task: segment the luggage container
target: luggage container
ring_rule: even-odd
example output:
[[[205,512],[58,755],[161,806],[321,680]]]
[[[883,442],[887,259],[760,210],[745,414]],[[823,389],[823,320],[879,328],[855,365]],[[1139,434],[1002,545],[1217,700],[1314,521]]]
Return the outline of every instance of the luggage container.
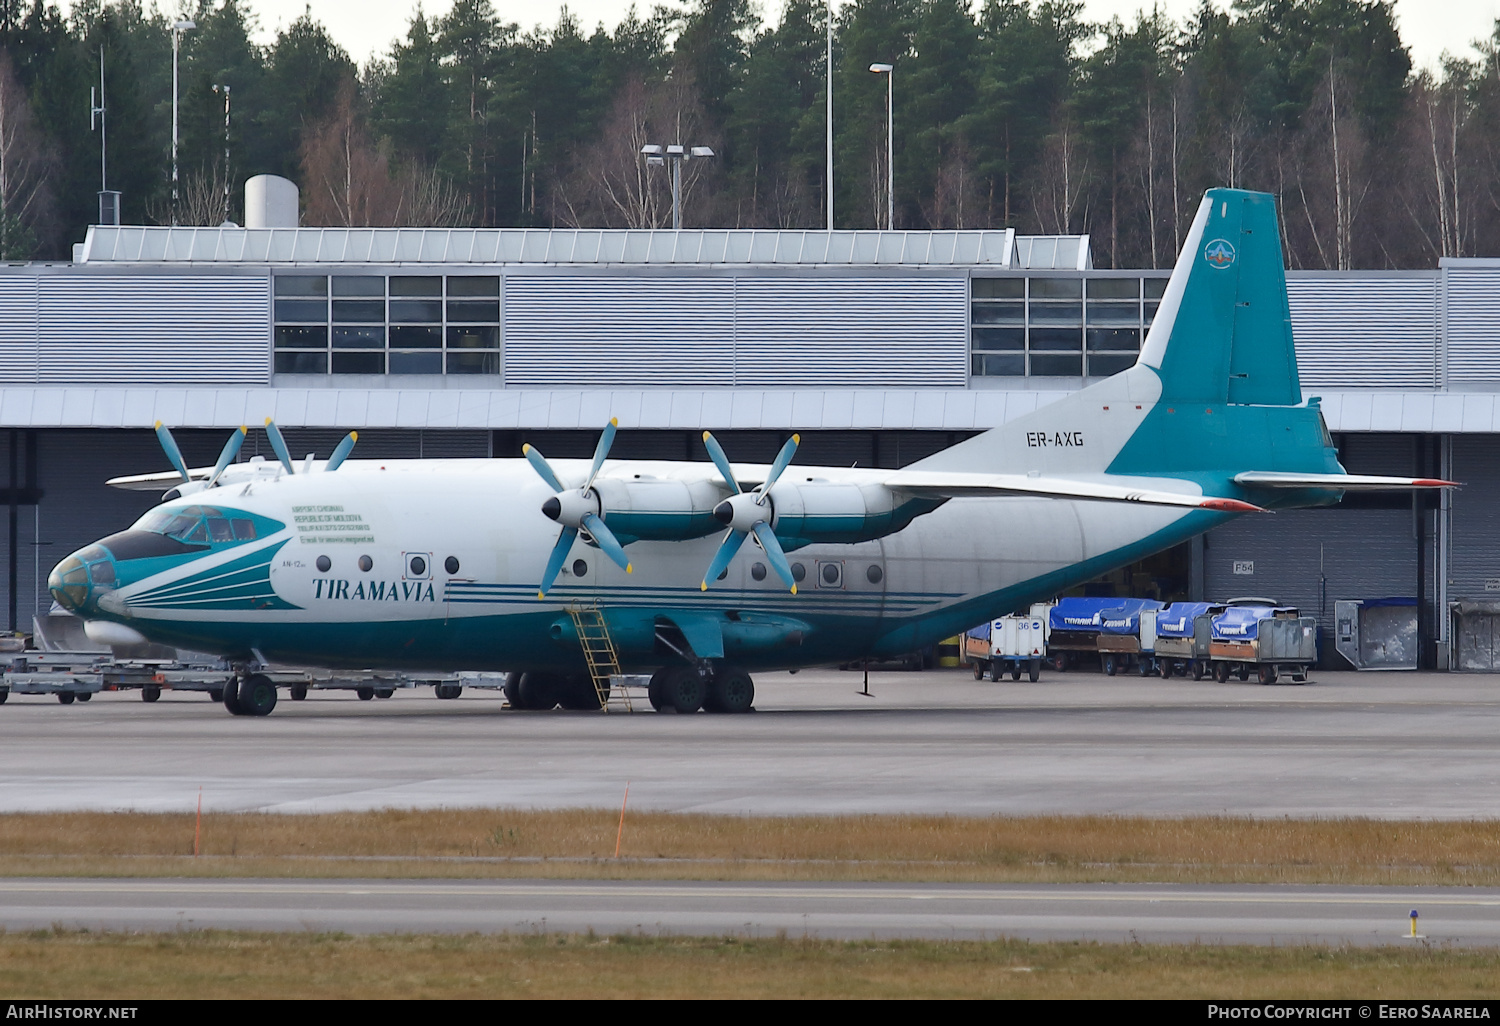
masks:
[[[1066,598],[1060,600],[1049,613],[1050,628],[1047,643],[1055,667],[1060,670],[1097,659],[1104,673],[1111,676],[1123,670],[1135,669],[1145,674],[1154,667],[1153,656],[1155,615],[1164,605],[1159,601],[1147,599],[1089,598]],[[1142,649],[1142,613],[1147,614],[1147,646]]]
[[[1156,615],[1155,663],[1157,671],[1164,679],[1174,674],[1200,680],[1209,672],[1211,656],[1210,651],[1211,624],[1212,618],[1225,610],[1225,605],[1200,602],[1178,602],[1170,605]]]
[[[1274,684],[1281,673],[1288,674],[1295,683],[1305,682],[1308,669],[1316,660],[1317,627],[1315,617],[1301,617],[1295,608],[1264,605],[1231,605],[1211,619],[1210,654],[1215,681],[1226,682],[1232,672],[1243,682],[1254,669],[1261,684]]]
[[[1358,670],[1414,670],[1418,668],[1418,646],[1417,599],[1398,597],[1360,600],[1339,600],[1335,602],[1336,650]]]
[[[972,665],[975,680],[983,680],[986,672],[997,682],[1008,669],[1012,680],[1019,680],[1024,669],[1032,682],[1038,681],[1041,664],[1046,655],[1045,622],[1042,617],[1011,615],[999,618],[967,631],[964,640],[966,660]]]

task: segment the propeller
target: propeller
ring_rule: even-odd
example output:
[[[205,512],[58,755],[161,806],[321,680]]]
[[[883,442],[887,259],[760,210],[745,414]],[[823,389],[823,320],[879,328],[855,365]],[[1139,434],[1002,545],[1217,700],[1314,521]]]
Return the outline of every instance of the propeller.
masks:
[[[296,473],[288,448],[282,435],[272,418],[265,419],[265,428],[273,451],[289,476]],[[357,440],[357,432],[350,432],[337,446],[324,467],[325,472],[337,470],[351,452]],[[304,474],[309,469],[305,465]]]
[[[734,494],[713,509],[714,517],[729,528],[702,581],[701,588],[706,591],[710,581],[716,580],[727,568],[748,536],[754,535],[772,568],[794,595],[798,591],[788,560],[769,523],[774,510],[767,502],[770,490],[791,461],[801,439],[795,433],[778,453],[764,482],[752,492],[743,492],[735,479],[732,468],[722,448],[710,432],[704,431],[703,440],[711,458]]]
[[[630,574],[634,569],[622,545],[600,516],[602,510],[598,494],[593,491],[593,484],[607,456],[617,431],[618,419],[611,419],[599,439],[588,478],[581,488],[571,489],[565,487],[542,454],[529,444],[523,445],[523,454],[536,472],[557,493],[543,504],[542,513],[562,525],[562,529],[550,555],[539,588],[538,597],[542,599],[554,583],[580,531],[586,531],[595,544],[614,562]]]
[[[172,465],[183,479],[183,487],[191,483],[190,474],[177,444],[169,429],[162,422],[156,421],[154,428],[160,444]],[[228,439],[209,479],[202,486],[202,490],[215,487],[220,477],[238,454],[244,441],[247,429],[242,425]],[[195,487],[192,491],[201,490]]]

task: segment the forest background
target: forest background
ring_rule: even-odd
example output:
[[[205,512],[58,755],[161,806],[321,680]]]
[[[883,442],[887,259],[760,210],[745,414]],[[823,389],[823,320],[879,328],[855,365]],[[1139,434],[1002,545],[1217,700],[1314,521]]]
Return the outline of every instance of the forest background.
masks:
[[[630,13],[615,27],[587,30],[563,8],[555,26],[527,31],[498,19],[489,0],[457,0],[446,17],[428,19],[418,6],[403,40],[361,68],[306,14],[258,47],[250,0],[198,0],[170,13],[136,0],[75,0],[68,15],[44,0],[0,0],[0,259],[63,259],[97,217],[101,142],[87,116],[104,62],[109,187],[123,192],[123,223],[215,224],[240,219],[243,182],[251,174],[278,173],[300,184],[303,225],[662,227],[672,218],[668,172],[641,160],[644,143],[710,146],[717,156],[684,167],[686,227],[825,228],[825,5],[787,0],[778,24],[762,24],[752,0],[692,0]],[[1431,268],[1440,256],[1500,255],[1500,23],[1471,59],[1447,57],[1438,71],[1414,72],[1390,3],[1379,0],[1236,0],[1226,11],[1207,1],[1181,23],[1144,10],[1130,23],[1089,24],[1067,0],[850,0],[834,22],[835,205],[839,229],[886,228],[886,77],[868,72],[871,62],[893,64],[895,229],[1015,227],[1021,233],[1090,233],[1096,267],[1170,266],[1203,189],[1223,184],[1277,194],[1291,268]],[[179,203],[170,202],[172,22],[181,15],[197,24],[180,35]]]

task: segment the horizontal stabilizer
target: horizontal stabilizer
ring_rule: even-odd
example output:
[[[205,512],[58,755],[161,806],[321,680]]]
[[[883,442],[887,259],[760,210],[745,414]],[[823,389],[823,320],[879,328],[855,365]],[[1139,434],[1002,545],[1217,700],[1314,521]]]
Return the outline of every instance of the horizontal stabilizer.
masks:
[[[881,479],[886,486],[913,495],[952,498],[970,496],[1017,495],[1145,504],[1242,513],[1267,511],[1260,507],[1237,499],[1188,494],[1092,480],[1024,475],[951,472],[895,471]]]
[[[1459,487],[1460,483],[1438,479],[1390,477],[1386,476],[1305,473],[1256,472],[1243,472],[1234,477],[1235,483],[1247,487],[1289,489],[1315,488],[1348,491],[1394,491]]]

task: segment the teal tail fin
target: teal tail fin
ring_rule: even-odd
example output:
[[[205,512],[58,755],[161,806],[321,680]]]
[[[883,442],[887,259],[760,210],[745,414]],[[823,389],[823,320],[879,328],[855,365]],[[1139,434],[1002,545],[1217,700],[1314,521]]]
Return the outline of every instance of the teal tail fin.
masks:
[[[1302,402],[1286,291],[1285,274],[1274,196],[1232,189],[1208,190],[1196,215],[1138,362],[1155,369],[1162,382],[1162,398],[1185,403],[1223,403],[1264,406],[1296,406]]]

